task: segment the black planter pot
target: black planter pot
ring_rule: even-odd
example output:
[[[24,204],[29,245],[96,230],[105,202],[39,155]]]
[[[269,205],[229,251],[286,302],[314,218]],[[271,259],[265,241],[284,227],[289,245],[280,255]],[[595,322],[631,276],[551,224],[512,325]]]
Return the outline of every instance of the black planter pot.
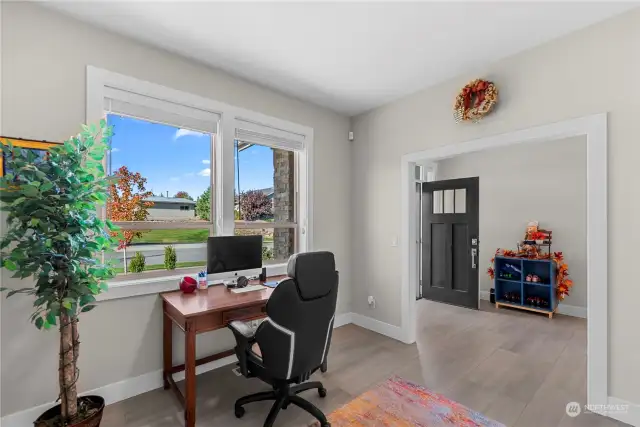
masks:
[[[78,398],[78,403],[84,403],[96,409],[96,411],[88,417],[84,419],[68,425],[68,427],[99,427],[100,425],[105,405],[105,402],[103,398],[99,396],[84,396]],[[53,419],[60,415],[61,406],[57,405],[43,413],[34,423],[34,427],[49,427],[48,421]]]

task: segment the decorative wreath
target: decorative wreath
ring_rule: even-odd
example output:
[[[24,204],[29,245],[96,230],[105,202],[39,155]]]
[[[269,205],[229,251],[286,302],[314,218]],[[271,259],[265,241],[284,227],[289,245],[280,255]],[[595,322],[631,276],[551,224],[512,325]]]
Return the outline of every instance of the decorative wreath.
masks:
[[[470,121],[477,122],[490,112],[498,101],[498,90],[494,83],[480,79],[475,79],[465,86],[457,96],[454,108],[454,115],[457,121]]]

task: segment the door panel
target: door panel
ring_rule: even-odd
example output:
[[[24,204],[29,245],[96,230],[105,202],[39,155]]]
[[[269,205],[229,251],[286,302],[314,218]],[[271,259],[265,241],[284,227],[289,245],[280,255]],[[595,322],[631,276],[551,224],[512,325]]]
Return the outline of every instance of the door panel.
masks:
[[[452,289],[467,292],[469,289],[469,282],[468,266],[471,261],[468,255],[471,252],[467,250],[467,245],[469,241],[467,229],[468,229],[467,224],[452,224],[453,255],[452,258]]]
[[[451,180],[427,182],[422,184],[422,263],[423,269],[422,296],[428,299],[478,309],[479,285],[477,262],[479,218],[478,214],[479,198],[479,181],[477,177]],[[475,259],[472,255],[472,249],[476,251]]]
[[[446,267],[446,259],[445,255],[447,246],[448,246],[446,237],[447,235],[447,228],[445,224],[432,223],[430,224],[432,232],[431,246],[432,248],[431,269],[431,273],[430,277],[432,286],[442,288],[446,287],[446,283],[448,279]]]

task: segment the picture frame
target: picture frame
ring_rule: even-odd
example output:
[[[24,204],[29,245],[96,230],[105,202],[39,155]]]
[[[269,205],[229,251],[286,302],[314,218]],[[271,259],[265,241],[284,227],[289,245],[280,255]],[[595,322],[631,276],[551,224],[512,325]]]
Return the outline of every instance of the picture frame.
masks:
[[[53,146],[60,145],[58,142],[42,141],[8,137],[0,136],[0,143],[6,146],[9,141],[14,146],[35,151],[39,158],[46,155],[48,149]],[[7,171],[6,158],[6,154],[2,152],[2,156],[0,159],[0,177],[4,176]]]

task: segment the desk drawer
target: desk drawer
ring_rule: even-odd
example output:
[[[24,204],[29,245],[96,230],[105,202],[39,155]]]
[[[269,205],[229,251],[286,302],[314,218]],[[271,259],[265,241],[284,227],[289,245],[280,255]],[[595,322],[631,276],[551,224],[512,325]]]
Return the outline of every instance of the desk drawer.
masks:
[[[250,320],[265,317],[266,306],[262,305],[263,306],[256,306],[239,309],[236,309],[223,312],[222,315],[223,324],[227,324],[232,321],[239,320]]]

